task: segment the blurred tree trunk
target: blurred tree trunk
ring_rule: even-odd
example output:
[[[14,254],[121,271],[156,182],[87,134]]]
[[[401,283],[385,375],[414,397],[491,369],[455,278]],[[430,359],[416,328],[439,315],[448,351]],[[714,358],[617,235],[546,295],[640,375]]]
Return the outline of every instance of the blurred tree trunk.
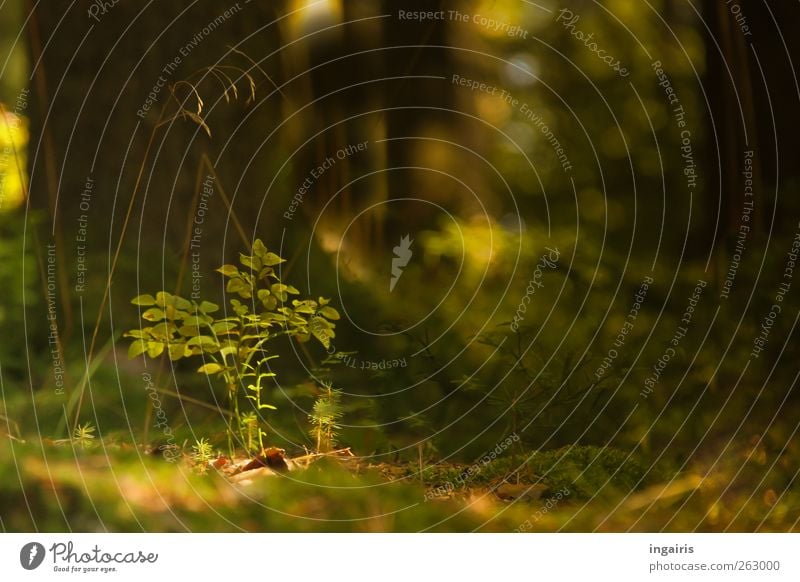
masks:
[[[727,4],[716,0],[703,0],[703,17],[710,29],[710,37],[706,38],[706,64],[705,87],[711,107],[707,130],[709,151],[708,156],[706,215],[711,223],[706,232],[714,233],[714,222],[719,218],[718,240],[729,250],[735,245],[745,200],[742,172],[746,151],[753,151],[753,183],[756,203],[751,219],[751,239],[763,230],[762,219],[765,204],[761,167],[763,157],[759,144],[760,140],[751,69],[750,37],[744,35]],[[755,6],[742,1],[744,14],[751,15]],[[719,205],[721,214],[716,211]]]
[[[776,190],[800,181],[800,169],[796,162],[796,153],[800,147],[800,135],[795,129],[800,121],[800,112],[797,107],[797,65],[790,60],[800,49],[797,35],[791,34],[788,23],[797,22],[800,17],[800,6],[796,3],[772,3],[767,10],[759,1],[739,0],[738,4],[745,19],[739,22],[728,4],[715,0],[704,0],[703,17],[712,32],[706,36],[706,69],[704,84],[711,108],[708,128],[708,152],[706,214],[709,223],[706,228],[709,234],[714,231],[714,223],[717,217],[717,206],[721,201],[721,212],[717,242],[730,252],[735,245],[745,199],[742,171],[745,150],[753,151],[754,214],[751,218],[747,247],[763,239],[772,217]],[[778,199],[779,208],[775,216],[777,232],[783,227],[793,230],[796,225],[788,209],[797,207],[785,197]],[[751,35],[741,28],[745,23]]]
[[[396,22],[396,3],[331,0],[318,10],[298,10],[283,29],[284,47],[282,58],[284,79],[293,79],[285,91],[284,111],[294,148],[299,148],[294,158],[294,190],[299,190],[312,171],[344,149],[367,141],[365,151],[340,159],[318,180],[312,180],[310,192],[303,195],[302,212],[315,224],[317,240],[327,252],[344,252],[341,263],[349,265],[354,277],[367,277],[367,265],[376,253],[382,260],[389,245],[384,235],[385,225],[393,219],[385,202],[392,198],[419,194],[419,176],[408,170],[391,171],[392,166],[410,166],[419,161],[420,142],[389,138],[425,135],[427,128],[441,124],[442,112],[419,107],[446,108],[453,104],[448,85],[440,80],[420,79],[425,75],[440,75],[449,60],[444,48],[446,22],[421,23]],[[403,9],[430,9],[430,2],[415,0],[403,3]],[[416,217],[401,216],[402,228],[407,229]],[[302,8],[306,3],[289,1],[286,11]],[[290,44],[292,40],[308,36],[307,41]],[[417,221],[424,224],[424,216],[418,216]]]

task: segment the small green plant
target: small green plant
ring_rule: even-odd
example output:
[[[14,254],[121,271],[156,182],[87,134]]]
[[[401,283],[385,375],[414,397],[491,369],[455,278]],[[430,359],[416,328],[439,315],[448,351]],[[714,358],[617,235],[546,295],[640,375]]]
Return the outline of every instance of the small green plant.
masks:
[[[260,422],[260,418],[256,413],[251,411],[242,416],[241,420],[242,426],[242,430],[245,440],[245,448],[252,453],[259,453],[264,447],[263,438],[267,434],[261,429]]]
[[[145,354],[152,359],[166,353],[172,361],[199,356],[204,363],[197,369],[199,373],[221,379],[225,384],[231,415],[228,425],[228,445],[232,456],[234,451],[234,437],[243,446],[248,446],[248,430],[256,436],[261,446],[262,432],[250,422],[243,422],[240,394],[245,391],[247,403],[256,416],[260,416],[262,410],[276,408],[262,401],[263,379],[276,376],[269,368],[271,357],[266,350],[266,343],[286,334],[304,342],[314,337],[327,349],[335,335],[333,322],[341,317],[325,298],[289,300],[290,296],[300,294],[295,287],[282,283],[275,267],[286,260],[267,250],[261,240],[255,240],[251,255],[240,254],[241,268],[228,263],[217,269],[226,279],[226,293],[236,296],[229,301],[231,310],[217,316],[220,306],[211,302],[190,300],[162,291],[153,296],[148,294],[135,297],[132,303],[145,309],[140,317],[153,325],[128,331],[125,335],[133,339],[128,354],[132,358]]]
[[[258,360],[253,372],[245,374],[241,377],[254,379],[255,383],[248,384],[246,398],[250,400],[255,410],[244,415],[240,420],[247,450],[251,452],[259,452],[264,448],[263,437],[267,434],[261,429],[260,416],[260,411],[265,409],[276,410],[275,406],[262,402],[262,394],[264,387],[261,382],[266,378],[275,377],[276,373],[269,371],[268,362],[278,356],[264,356]]]
[[[213,447],[206,438],[202,438],[195,441],[195,444],[191,446],[193,451],[192,458],[198,463],[207,463],[214,459],[214,451]]]
[[[332,384],[328,382],[323,384],[322,391],[315,402],[309,418],[312,426],[310,433],[316,444],[317,452],[328,452],[334,449],[340,427],[338,423],[343,414],[341,403],[341,391],[332,388]]]
[[[76,427],[73,432],[73,441],[80,445],[83,448],[91,448],[94,444],[95,434],[96,428],[90,422]]]
[[[195,443],[192,447],[192,459],[197,467],[203,472],[207,469],[209,464],[215,457],[215,452],[213,447],[206,438],[202,438],[195,441]]]

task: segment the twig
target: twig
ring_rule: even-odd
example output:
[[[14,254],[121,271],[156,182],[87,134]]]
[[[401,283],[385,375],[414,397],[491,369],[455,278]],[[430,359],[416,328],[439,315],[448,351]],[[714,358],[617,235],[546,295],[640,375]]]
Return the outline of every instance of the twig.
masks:
[[[323,453],[312,453],[291,459],[290,460],[294,463],[309,461],[306,465],[306,468],[310,463],[310,462],[318,458],[327,457],[336,457],[347,456],[355,458],[355,456],[349,447],[345,448]]]

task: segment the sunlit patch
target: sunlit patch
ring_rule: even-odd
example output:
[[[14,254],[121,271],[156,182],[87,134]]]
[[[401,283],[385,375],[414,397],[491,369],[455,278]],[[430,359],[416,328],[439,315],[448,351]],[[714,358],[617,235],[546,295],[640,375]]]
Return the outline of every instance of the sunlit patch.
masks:
[[[498,95],[479,94],[476,99],[476,106],[479,116],[488,122],[495,126],[502,125],[509,119],[511,112],[506,102]]]
[[[318,25],[329,21],[337,22],[341,21],[342,15],[342,5],[340,0],[293,0],[291,4],[291,12],[298,11],[295,15],[296,19],[303,25]]]
[[[539,66],[537,60],[529,54],[525,53],[518,53],[511,58],[504,68],[504,75],[511,84],[519,86],[526,87],[533,85],[538,81],[539,75]]]
[[[484,24],[487,20],[491,23],[504,23],[509,26],[513,26],[520,23],[522,8],[521,3],[493,0],[485,0],[477,4],[474,12],[473,21],[480,33],[491,38],[499,38],[508,37],[508,30],[497,25],[493,26]]]
[[[424,238],[427,256],[426,261],[435,261],[443,257],[454,257],[459,255],[463,252],[465,256],[464,267],[465,273],[468,278],[480,277],[502,257],[504,250],[508,248],[505,240],[509,235],[502,226],[494,222],[488,223],[485,217],[480,216],[468,222],[457,224],[450,222],[443,225],[443,230],[435,232],[427,232]]]
[[[0,114],[0,212],[6,212],[20,206],[24,200],[24,196],[27,179],[25,175],[26,163],[25,149],[28,142],[28,135],[27,120],[23,117],[10,113]]]

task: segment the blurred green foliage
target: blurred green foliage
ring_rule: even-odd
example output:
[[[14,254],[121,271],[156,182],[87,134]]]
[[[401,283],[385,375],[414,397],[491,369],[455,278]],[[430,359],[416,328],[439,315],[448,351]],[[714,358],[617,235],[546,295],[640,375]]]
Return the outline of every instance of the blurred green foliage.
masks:
[[[31,237],[25,233],[25,225],[17,212],[0,213],[0,238],[3,242],[0,246],[0,286],[3,290],[3,299],[0,303],[0,332],[3,338],[0,342],[0,364],[2,365],[4,378],[8,381],[21,382],[26,370],[26,343],[19,340],[27,336],[32,340],[27,346],[37,348],[31,356],[38,359],[45,355],[38,349],[47,344],[47,328],[44,321],[30,318],[31,308],[42,304],[42,285],[33,244]]]

